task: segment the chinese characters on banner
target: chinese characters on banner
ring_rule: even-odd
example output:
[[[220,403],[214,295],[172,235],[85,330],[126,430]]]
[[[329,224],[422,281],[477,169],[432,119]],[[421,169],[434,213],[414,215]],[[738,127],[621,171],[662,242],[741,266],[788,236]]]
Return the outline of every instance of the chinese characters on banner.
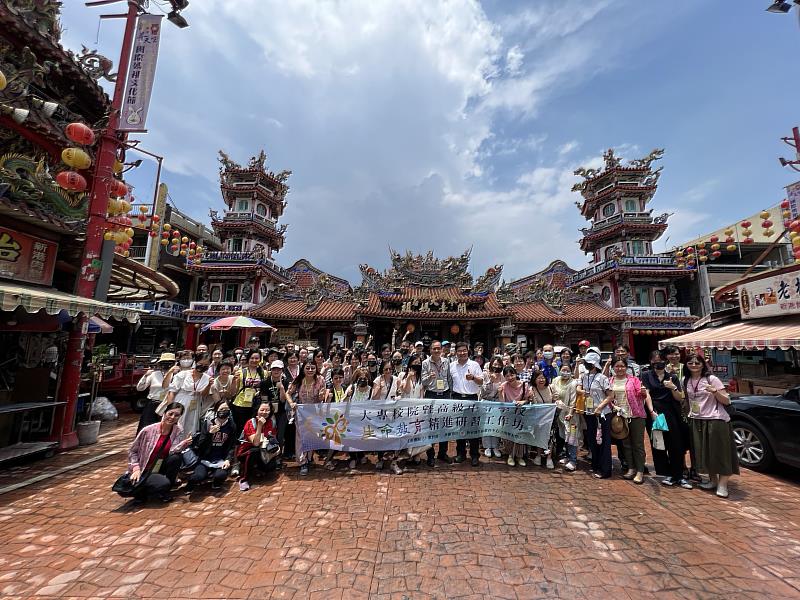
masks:
[[[800,273],[795,272],[788,274],[757,280],[737,287],[737,291],[740,302],[740,311],[742,319],[755,319],[765,317],[786,315],[800,313]]]
[[[790,204],[789,209],[791,213],[791,220],[797,219],[800,214],[800,181],[786,186],[787,198]]]
[[[154,80],[159,44],[162,15],[143,14],[138,17],[136,32],[133,44],[126,87],[122,105],[120,121],[118,129],[124,131],[144,131],[145,123]]]
[[[0,227],[0,277],[22,282],[27,282],[45,285],[51,285],[58,245],[52,242],[39,239],[4,227]]]
[[[299,404],[297,408],[297,431],[301,438],[302,451],[325,449],[352,451],[371,451],[396,450],[427,445],[438,442],[487,436],[494,436],[542,448],[547,447],[556,409],[555,404],[526,405],[520,406],[511,403],[465,400],[399,399],[395,401],[374,401],[313,404]]]

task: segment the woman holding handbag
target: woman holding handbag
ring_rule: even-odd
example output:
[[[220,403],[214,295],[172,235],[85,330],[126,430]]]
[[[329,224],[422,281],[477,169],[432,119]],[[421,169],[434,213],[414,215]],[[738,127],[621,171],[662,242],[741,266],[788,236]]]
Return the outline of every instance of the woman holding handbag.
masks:
[[[275,437],[277,432],[277,420],[272,410],[272,403],[263,401],[258,407],[256,416],[248,421],[244,426],[241,442],[236,452],[240,467],[240,474],[239,487],[240,491],[246,491],[250,489],[249,481],[253,473],[257,470],[266,473],[274,471],[277,467],[277,460],[280,454],[280,448]]]
[[[684,387],[688,397],[690,408],[689,417],[698,472],[707,474],[709,479],[701,482],[700,487],[707,490],[716,489],[716,495],[722,498],[728,498],[728,483],[731,475],[739,473],[738,460],[728,413],[726,407],[730,405],[730,398],[722,382],[710,372],[704,357],[696,353],[687,359],[685,365]]]
[[[197,456],[199,460],[187,482],[187,489],[191,490],[194,486],[208,478],[212,478],[212,489],[219,490],[228,475],[236,441],[235,432],[236,428],[231,418],[231,409],[225,400],[219,400],[206,414],[203,420],[196,445],[198,449]]]
[[[183,432],[179,421],[185,410],[184,404],[173,402],[167,405],[160,422],[146,426],[137,435],[128,452],[128,472],[118,479],[112,489],[124,497],[132,497],[138,502],[143,502],[150,498],[157,498],[163,502],[169,502],[171,498],[168,493],[175,481],[182,462],[181,453],[192,441],[191,435],[182,440]]]
[[[652,401],[646,388],[644,388],[639,378],[629,374],[627,361],[621,358],[616,358],[612,364],[613,375],[610,380],[610,385],[614,395],[613,406],[619,413],[621,418],[626,419],[628,423],[628,436],[622,440],[625,463],[631,467],[623,475],[624,479],[632,480],[637,484],[643,484],[645,461],[644,435],[646,414],[650,414],[655,419],[657,415],[653,409]]]

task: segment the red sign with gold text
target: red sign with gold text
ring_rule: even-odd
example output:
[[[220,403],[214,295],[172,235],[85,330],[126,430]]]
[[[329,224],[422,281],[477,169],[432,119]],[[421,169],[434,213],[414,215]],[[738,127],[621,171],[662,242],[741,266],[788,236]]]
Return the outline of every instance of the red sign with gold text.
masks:
[[[6,278],[18,281],[47,285],[51,285],[53,276],[58,244],[15,231],[4,227],[0,227],[0,278]]]

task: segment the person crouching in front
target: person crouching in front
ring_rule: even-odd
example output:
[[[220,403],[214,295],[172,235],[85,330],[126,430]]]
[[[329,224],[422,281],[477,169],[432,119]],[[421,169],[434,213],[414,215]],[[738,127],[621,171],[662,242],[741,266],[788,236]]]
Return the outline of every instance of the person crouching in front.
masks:
[[[219,490],[228,475],[236,439],[236,428],[231,417],[231,409],[226,401],[220,400],[207,412],[203,419],[197,443],[199,461],[187,482],[187,489],[191,490],[194,486],[208,478],[212,478],[212,489]]]

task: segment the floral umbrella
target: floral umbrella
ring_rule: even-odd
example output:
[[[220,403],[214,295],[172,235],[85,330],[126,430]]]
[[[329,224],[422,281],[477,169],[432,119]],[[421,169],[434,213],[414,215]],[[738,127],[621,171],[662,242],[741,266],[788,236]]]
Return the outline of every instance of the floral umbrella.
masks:
[[[201,331],[212,330],[229,330],[233,328],[248,329],[263,329],[276,330],[272,326],[257,320],[247,317],[239,316],[227,317],[211,322],[203,327]]]

